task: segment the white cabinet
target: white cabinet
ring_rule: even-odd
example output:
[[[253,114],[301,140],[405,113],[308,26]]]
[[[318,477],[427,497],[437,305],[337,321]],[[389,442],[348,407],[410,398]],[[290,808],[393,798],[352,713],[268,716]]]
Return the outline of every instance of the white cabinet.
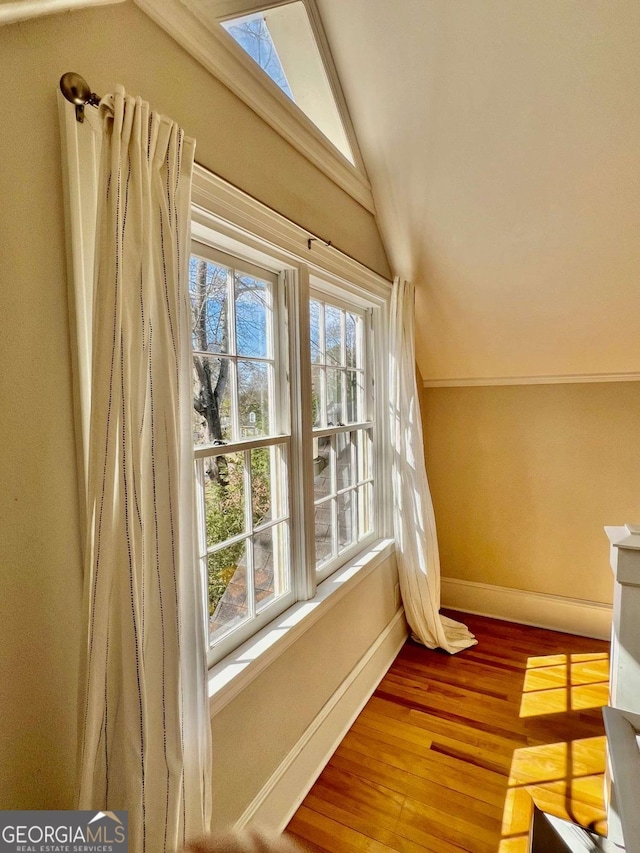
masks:
[[[621,527],[605,527],[611,546],[610,560],[614,575],[614,594],[611,657],[610,706],[634,713],[640,713],[640,526],[628,525]]]

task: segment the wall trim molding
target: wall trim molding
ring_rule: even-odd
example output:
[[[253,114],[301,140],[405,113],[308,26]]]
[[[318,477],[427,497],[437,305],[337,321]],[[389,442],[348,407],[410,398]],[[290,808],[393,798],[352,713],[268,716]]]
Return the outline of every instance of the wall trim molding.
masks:
[[[423,380],[423,387],[428,388],[451,387],[475,387],[521,385],[535,385],[612,382],[640,381],[640,372],[632,371],[633,372],[610,373],[543,375],[505,377],[480,377],[437,379]]]
[[[387,626],[330,698],[300,738],[246,809],[236,824],[240,827],[253,823],[282,831],[302,802],[333,753],[384,676],[406,640],[408,632],[403,609],[399,608]]]
[[[604,603],[516,589],[450,578],[441,577],[441,598],[443,607],[473,614],[487,616],[521,624],[564,632],[597,639],[609,640],[611,635],[612,606]]]

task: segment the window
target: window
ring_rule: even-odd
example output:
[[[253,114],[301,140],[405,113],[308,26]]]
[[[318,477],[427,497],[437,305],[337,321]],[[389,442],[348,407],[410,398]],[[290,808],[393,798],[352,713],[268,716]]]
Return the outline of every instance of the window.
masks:
[[[318,584],[384,535],[383,513],[384,489],[378,489],[381,450],[384,444],[379,405],[374,393],[376,317],[378,334],[382,334],[385,304],[352,284],[291,259],[270,255],[259,242],[230,240],[196,225],[190,265],[193,361],[193,431],[194,467],[199,506],[198,537],[200,568],[207,582],[211,662],[218,660],[298,600],[312,598]]]
[[[321,19],[316,0],[181,0],[177,4],[162,0],[139,0],[145,12],[200,63],[218,78],[300,153],[368,210],[375,214],[374,199]]]
[[[193,430],[195,470],[199,500],[199,556],[207,580],[210,646],[214,646],[246,623],[264,623],[274,609],[282,610],[292,599],[288,473],[290,449],[289,412],[286,398],[287,348],[278,303],[278,278],[271,272],[196,243],[190,262],[190,293],[192,317],[193,375]]]
[[[314,487],[315,554],[316,569],[323,578],[350,548],[365,539],[373,528],[372,498],[373,478],[373,439],[371,359],[367,358],[371,312],[350,308],[321,293],[312,290],[309,306],[310,320],[310,357],[311,361]]]
[[[222,26],[244,50],[352,164],[355,162],[330,82],[304,2],[297,0],[221,20]],[[236,7],[246,9],[258,5],[250,0],[242,0]]]

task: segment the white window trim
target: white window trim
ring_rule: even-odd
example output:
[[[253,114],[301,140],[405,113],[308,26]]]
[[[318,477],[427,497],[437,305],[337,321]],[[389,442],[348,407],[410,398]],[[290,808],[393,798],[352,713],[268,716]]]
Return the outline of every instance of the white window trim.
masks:
[[[325,246],[319,241],[313,243],[310,250],[306,243],[312,234],[196,163],[194,167],[192,198],[195,225],[194,236],[199,237],[199,227],[212,229],[222,237],[217,242],[221,249],[235,253],[247,246],[289,264],[305,263],[321,281],[327,281],[356,294],[360,290],[366,291],[368,298],[382,305],[390,300],[392,286],[388,280],[331,246]]]
[[[226,0],[214,0],[211,6],[209,0],[187,0],[190,4],[199,6],[206,14],[213,12],[216,19],[253,59],[253,55],[233,27],[234,23],[264,21],[267,36],[272,42],[284,79],[273,78],[270,71],[264,70],[351,163],[363,171],[364,167],[356,147],[354,154],[355,133],[349,133],[348,112],[316,5],[316,0],[291,0],[263,6],[264,0],[234,0],[231,11]]]
[[[194,168],[192,198],[192,233],[195,239],[207,241],[207,234],[215,231],[217,248],[247,256],[247,250],[253,250],[256,261],[264,264],[267,256],[287,266],[299,267],[299,298],[307,298],[310,278],[314,287],[334,286],[349,293],[356,304],[363,304],[363,291],[366,295],[366,304],[378,309],[373,311],[374,341],[388,341],[388,314],[392,285],[388,280],[336,249],[316,241],[308,248],[309,235],[307,231],[197,164]],[[377,398],[382,401],[388,400],[388,352],[378,344],[375,349],[373,366]],[[390,479],[382,477],[376,484],[382,495],[380,504],[385,508],[377,522],[382,535],[392,536],[393,524],[391,510],[392,501]],[[391,471],[389,441],[379,441],[376,450],[376,471]],[[291,329],[291,335],[302,333],[303,338],[295,343],[305,352],[309,345],[307,329]],[[387,412],[381,409],[379,429],[388,430]],[[310,400],[300,402],[310,410]]]
[[[312,0],[305,1],[346,133],[357,165],[352,165],[307,117],[256,64],[223,28],[208,14],[203,13],[196,0],[135,0],[136,4],[211,73],[220,80],[311,162],[371,213],[375,213],[375,204],[346,105],[319,21],[319,17]]]
[[[285,268],[294,270],[298,278],[297,296],[303,301],[307,298],[310,284],[330,294],[334,287],[347,292],[355,304],[374,308],[374,341],[387,340],[386,320],[391,293],[390,282],[334,248],[316,241],[308,248],[308,232],[197,164],[194,170],[192,198],[192,236],[201,243],[214,240],[218,249],[247,258],[275,270]],[[389,442],[382,440],[374,443],[377,492],[380,496],[377,524],[378,536],[364,541],[358,553],[347,555],[345,564],[324,580],[317,581],[313,566],[307,566],[308,582],[298,589],[299,601],[223,658],[210,669],[209,690],[212,715],[224,706],[371,571],[394,552],[390,481],[383,473],[391,470]],[[376,346],[374,354],[374,372],[379,401],[388,400],[388,354],[384,347]],[[293,347],[304,353],[309,346],[307,327],[291,329]],[[292,375],[294,399],[300,399],[300,389],[310,398],[301,400],[300,410],[311,411],[309,382],[296,389],[296,376]],[[386,434],[389,420],[384,402],[379,408],[377,428]],[[300,499],[308,501],[313,493],[313,482],[303,483]],[[306,525],[302,534],[310,546],[314,538],[313,529]],[[310,444],[312,436],[310,427],[301,433]]]

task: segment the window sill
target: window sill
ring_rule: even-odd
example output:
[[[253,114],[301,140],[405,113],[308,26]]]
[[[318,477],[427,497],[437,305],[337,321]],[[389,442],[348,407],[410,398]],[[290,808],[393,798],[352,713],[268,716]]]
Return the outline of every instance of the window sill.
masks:
[[[359,555],[317,586],[317,594],[313,599],[296,603],[237,649],[219,662],[209,671],[208,684],[210,711],[212,717],[231,701],[269,665],[378,566],[395,552],[395,543],[393,539],[383,539]]]

